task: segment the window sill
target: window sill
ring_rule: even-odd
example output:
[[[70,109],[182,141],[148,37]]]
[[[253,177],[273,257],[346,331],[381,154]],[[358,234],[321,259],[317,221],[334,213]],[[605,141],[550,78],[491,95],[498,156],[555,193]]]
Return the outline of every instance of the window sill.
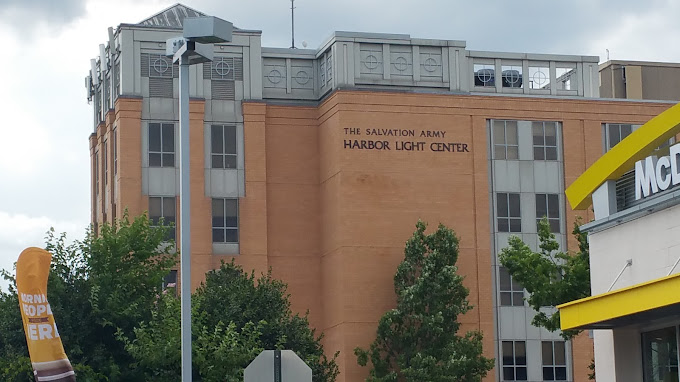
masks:
[[[239,255],[240,248],[238,243],[212,243],[212,251],[213,255]]]

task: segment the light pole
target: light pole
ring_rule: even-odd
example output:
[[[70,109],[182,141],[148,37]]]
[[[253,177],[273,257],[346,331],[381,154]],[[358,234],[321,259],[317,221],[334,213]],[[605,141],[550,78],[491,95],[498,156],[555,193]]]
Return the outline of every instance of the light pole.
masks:
[[[179,84],[180,174],[180,249],[181,257],[180,261],[181,305],[181,326],[182,382],[192,382],[191,286],[190,211],[190,130],[189,107],[189,66],[194,64],[211,62],[213,57],[213,43],[218,43],[231,41],[232,33],[232,24],[224,20],[213,17],[198,17],[194,18],[185,18],[183,22],[183,37],[170,38],[166,43],[166,55],[173,57],[173,62],[180,62]]]

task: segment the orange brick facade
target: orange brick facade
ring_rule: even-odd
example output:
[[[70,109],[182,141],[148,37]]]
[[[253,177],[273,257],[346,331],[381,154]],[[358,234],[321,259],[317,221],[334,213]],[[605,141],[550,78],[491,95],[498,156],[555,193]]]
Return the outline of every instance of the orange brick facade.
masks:
[[[403,256],[403,247],[419,218],[434,227],[440,222],[455,230],[461,241],[459,265],[475,309],[461,318],[463,329],[484,331],[484,347],[487,357],[498,357],[495,336],[490,205],[488,119],[560,121],[562,134],[565,184],[569,184],[602,154],[602,123],[643,123],[670,106],[665,104],[576,99],[420,94],[338,90],[317,105],[300,106],[257,102],[243,102],[244,133],[245,197],[239,199],[240,253],[234,258],[247,269],[264,272],[271,268],[274,276],[287,282],[294,311],[309,314],[312,325],[325,333],[325,349],[330,355],[339,350],[340,382],[363,381],[368,370],[357,365],[353,350],[356,346],[366,346],[374,339],[377,321],[384,312],[394,306],[393,275]],[[148,196],[142,193],[142,98],[121,97],[90,139],[94,171],[99,171],[98,193],[93,171],[93,222],[110,221],[127,209],[132,217],[147,210]],[[211,254],[211,203],[204,186],[204,101],[191,101],[192,287],[198,286],[207,271],[232,257]],[[585,333],[573,342],[573,380],[586,382],[593,353],[592,342]],[[415,130],[416,137],[367,136],[366,129]],[[390,150],[366,149],[344,142],[356,140],[389,141]],[[95,167],[95,154],[107,142],[108,180],[102,163]],[[397,150],[397,141],[423,141],[422,151]],[[442,131],[441,137],[418,137],[421,131]],[[567,208],[567,227],[571,229],[577,215]],[[115,125],[118,140],[114,156],[112,132]],[[437,143],[458,143],[447,152]],[[494,370],[485,380],[491,381],[499,379]],[[360,135],[350,134],[350,129],[359,129]],[[590,211],[584,220],[593,218]]]

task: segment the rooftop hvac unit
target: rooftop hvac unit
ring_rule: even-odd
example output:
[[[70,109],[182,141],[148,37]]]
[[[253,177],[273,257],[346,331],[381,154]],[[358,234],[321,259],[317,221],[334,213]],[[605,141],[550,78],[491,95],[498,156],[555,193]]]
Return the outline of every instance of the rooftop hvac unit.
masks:
[[[486,86],[488,87],[495,86],[495,74],[494,69],[480,69],[475,72],[474,78],[475,86],[479,86],[483,87]]]
[[[504,70],[502,73],[502,83],[503,87],[516,88],[522,88],[522,74],[517,70]]]

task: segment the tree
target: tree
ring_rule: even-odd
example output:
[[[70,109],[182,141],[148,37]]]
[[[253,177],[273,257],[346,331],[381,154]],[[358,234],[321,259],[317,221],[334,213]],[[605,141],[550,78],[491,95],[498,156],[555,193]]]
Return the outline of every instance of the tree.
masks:
[[[239,266],[232,262],[222,264],[219,269],[208,272],[206,280],[197,290],[192,299],[194,343],[194,371],[198,380],[205,381],[243,380],[243,369],[264,349],[292,349],[312,368],[314,382],[333,382],[339,372],[334,358],[328,359],[324,354],[320,336],[315,336],[315,331],[310,329],[307,317],[292,314],[285,284],[272,278],[271,272],[256,279],[254,273],[248,274]],[[136,341],[126,341],[126,347],[139,365],[146,369],[146,381],[178,380],[180,373],[178,366],[180,357],[179,335],[180,331],[179,312],[180,307],[179,300],[172,295],[165,295],[152,321],[135,330]]]
[[[176,263],[173,243],[165,243],[168,226],[152,227],[147,217],[143,215],[131,221],[125,213],[123,218],[114,225],[103,224],[98,235],[89,232],[84,240],[67,245],[65,235],[56,236],[52,230],[47,234],[47,248],[53,255],[48,285],[48,297],[67,354],[76,371],[79,382],[178,381],[180,377],[180,301],[170,289],[162,290],[162,280]],[[238,380],[246,366],[264,349],[293,349],[313,368],[315,382],[332,382],[339,373],[335,358],[327,360],[320,343],[321,338],[310,329],[307,318],[292,314],[285,284],[268,274],[256,279],[253,273],[248,275],[232,262],[208,274],[206,281],[193,295],[194,381]],[[9,291],[0,293],[0,381],[33,382],[33,377],[21,319],[14,276],[6,271],[0,272],[11,284]]]
[[[399,266],[394,279],[395,292],[397,296],[397,306],[383,315],[379,322],[376,339],[367,350],[356,347],[355,352],[360,366],[366,366],[370,360],[372,365],[367,382],[388,382],[405,381],[410,382],[479,381],[493,368],[494,362],[482,356],[482,333],[476,331],[468,332],[463,336],[456,335],[460,328],[458,316],[472,309],[467,299],[469,291],[463,284],[463,277],[457,274],[456,262],[458,258],[459,242],[453,231],[440,224],[436,232],[425,235],[426,225],[419,220],[413,235],[406,243],[405,258]]]
[[[176,262],[176,257],[163,243],[167,228],[151,227],[146,216],[141,216],[131,221],[126,213],[115,225],[103,224],[98,236],[89,230],[84,240],[67,244],[65,234],[57,236],[52,229],[48,232],[46,249],[53,254],[48,286],[48,297],[66,351],[81,381],[145,381],[129,366],[133,360],[115,334],[122,333],[132,339],[134,335],[134,328],[141,322],[151,319],[155,302],[161,292],[162,279]],[[33,381],[18,377],[28,364],[28,353],[19,308],[14,276],[3,269],[2,274],[10,283],[9,292],[0,292],[0,361],[0,380]]]
[[[559,245],[550,229],[546,218],[538,222],[539,252],[534,252],[517,236],[510,237],[507,248],[502,249],[499,257],[501,264],[508,269],[511,276],[522,285],[529,292],[530,296],[527,300],[530,306],[538,312],[532,321],[533,326],[543,327],[550,331],[556,331],[560,329],[559,311],[547,308],[590,296],[590,273],[589,254],[587,234],[579,230],[580,220],[576,222],[572,232],[578,242],[578,252],[570,253],[559,251]],[[580,331],[571,330],[562,332],[562,337],[566,340],[573,338]]]

